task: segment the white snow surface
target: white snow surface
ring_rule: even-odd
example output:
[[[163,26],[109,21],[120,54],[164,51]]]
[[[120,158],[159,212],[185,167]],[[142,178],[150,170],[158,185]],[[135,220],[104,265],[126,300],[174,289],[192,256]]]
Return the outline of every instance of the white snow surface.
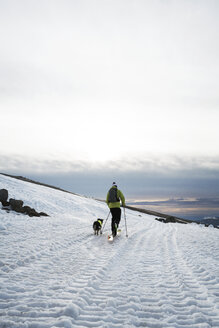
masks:
[[[155,220],[155,217],[126,209],[128,233],[127,239],[123,215],[121,223],[122,234],[111,243],[106,239],[110,229],[110,218],[107,222],[105,232],[100,236],[94,236],[91,225],[98,217],[106,219],[109,211],[105,203],[7,177],[0,175],[0,189],[8,188],[10,198],[22,199],[25,204],[47,213],[49,217],[31,217],[13,212],[8,213],[0,208],[0,327],[27,328],[70,327],[147,327],[160,328],[219,327],[219,231],[211,227],[209,228],[195,224],[162,223]]]

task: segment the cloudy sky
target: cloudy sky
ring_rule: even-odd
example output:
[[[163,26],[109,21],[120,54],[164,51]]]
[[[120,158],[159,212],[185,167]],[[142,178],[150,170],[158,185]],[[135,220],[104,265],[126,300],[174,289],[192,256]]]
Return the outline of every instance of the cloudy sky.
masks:
[[[112,181],[116,180],[129,200],[164,199],[179,197],[219,197],[219,128],[219,82],[219,2],[215,0],[84,0],[0,0],[0,141],[0,172],[20,174],[57,185],[85,195],[103,197]]]

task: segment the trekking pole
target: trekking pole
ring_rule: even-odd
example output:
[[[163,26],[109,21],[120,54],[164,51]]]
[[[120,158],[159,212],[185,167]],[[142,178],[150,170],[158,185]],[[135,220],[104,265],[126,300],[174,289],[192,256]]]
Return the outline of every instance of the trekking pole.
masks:
[[[126,237],[128,237],[127,226],[126,217],[125,210],[125,206],[124,208],[124,217],[125,221],[126,233]]]
[[[109,212],[103,227],[100,232],[100,234],[102,234],[105,226],[110,214],[110,210]]]

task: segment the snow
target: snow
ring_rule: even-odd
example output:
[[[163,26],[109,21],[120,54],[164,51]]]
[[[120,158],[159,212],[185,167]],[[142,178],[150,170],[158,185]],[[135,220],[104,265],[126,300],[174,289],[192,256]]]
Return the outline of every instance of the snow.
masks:
[[[106,203],[14,179],[0,175],[0,189],[8,189],[10,198],[22,199],[25,205],[33,206],[37,211],[48,213],[49,217],[29,217],[25,215],[3,211],[0,207],[0,327],[26,328],[71,327],[112,327],[195,328],[219,327],[219,230],[194,224],[163,223],[156,221],[154,217],[134,211],[126,210],[128,233],[130,237],[126,238],[124,216],[121,222],[122,235],[110,243],[106,240],[110,229],[110,218],[107,223],[105,232],[100,236],[94,236],[92,230],[93,221],[99,217],[105,219],[109,212]]]

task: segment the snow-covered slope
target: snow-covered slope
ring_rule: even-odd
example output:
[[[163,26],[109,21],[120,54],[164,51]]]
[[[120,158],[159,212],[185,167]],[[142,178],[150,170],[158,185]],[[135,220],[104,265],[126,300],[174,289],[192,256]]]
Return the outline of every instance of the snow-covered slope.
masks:
[[[6,212],[0,209],[0,327],[30,328],[63,327],[154,327],[183,328],[196,327],[219,327],[219,230],[198,225],[164,224],[154,220],[154,217],[127,210],[128,239],[125,235],[124,218],[121,223],[122,235],[109,244],[107,234],[110,228],[110,219],[107,223],[105,233],[101,236],[94,236],[92,232],[92,222],[99,217],[105,219],[108,214],[108,208],[104,203],[21,181],[0,175],[0,189],[7,188],[11,197],[24,200],[25,204],[47,213],[50,217],[31,218],[20,214]]]

